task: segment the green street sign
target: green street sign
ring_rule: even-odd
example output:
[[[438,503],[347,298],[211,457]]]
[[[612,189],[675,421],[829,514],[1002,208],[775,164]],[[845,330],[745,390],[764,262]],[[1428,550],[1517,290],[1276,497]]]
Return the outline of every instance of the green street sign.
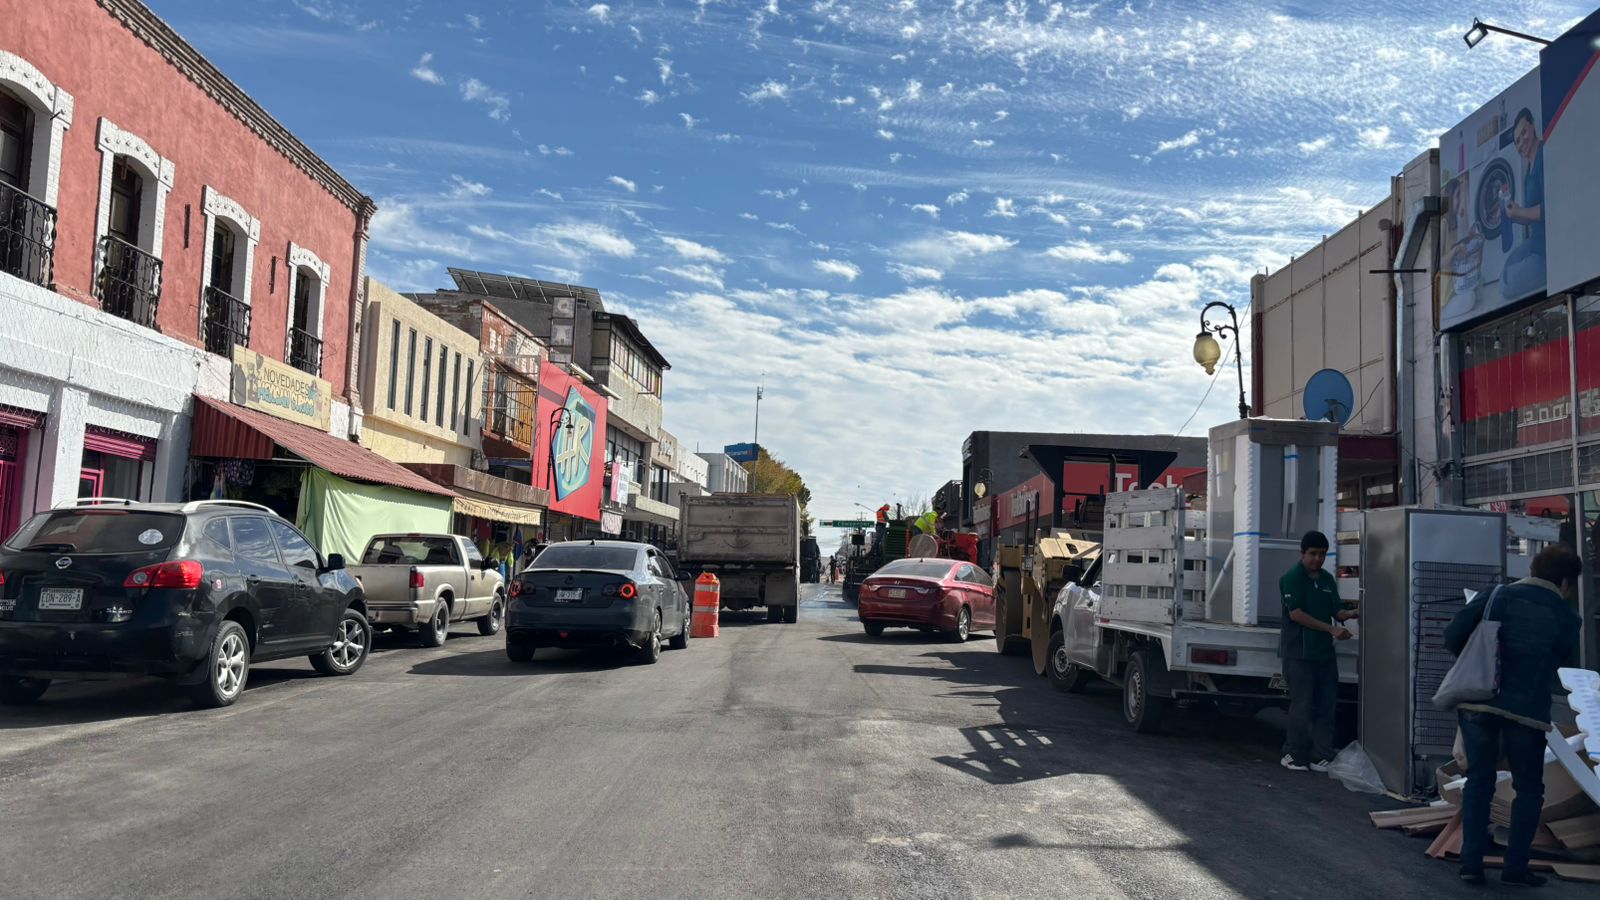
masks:
[[[826,520],[819,523],[823,527],[827,527],[847,529],[862,529],[874,527],[874,523],[866,520]]]

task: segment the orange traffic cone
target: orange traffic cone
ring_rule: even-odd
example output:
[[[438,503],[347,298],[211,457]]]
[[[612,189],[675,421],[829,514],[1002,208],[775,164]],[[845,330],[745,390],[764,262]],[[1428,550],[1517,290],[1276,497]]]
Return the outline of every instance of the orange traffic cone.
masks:
[[[695,638],[717,637],[719,633],[720,593],[720,582],[714,574],[708,572],[702,574],[696,582],[691,628],[691,636]]]

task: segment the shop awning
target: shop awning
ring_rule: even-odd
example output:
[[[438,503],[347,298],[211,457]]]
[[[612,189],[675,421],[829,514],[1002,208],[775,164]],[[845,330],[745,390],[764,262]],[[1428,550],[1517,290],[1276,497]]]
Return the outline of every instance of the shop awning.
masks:
[[[362,447],[313,428],[279,419],[263,413],[196,395],[194,424],[190,452],[195,457],[271,460],[274,456],[274,444],[331,473],[348,479],[391,486],[424,493],[454,498],[456,493]]]
[[[451,504],[455,513],[467,515],[489,520],[514,524],[541,525],[543,520],[542,511],[537,508],[504,503],[481,495],[473,495],[459,492]]]

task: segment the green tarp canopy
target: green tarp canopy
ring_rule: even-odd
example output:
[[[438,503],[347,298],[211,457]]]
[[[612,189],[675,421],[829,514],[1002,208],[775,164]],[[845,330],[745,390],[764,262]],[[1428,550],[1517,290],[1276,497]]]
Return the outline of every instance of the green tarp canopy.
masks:
[[[383,533],[450,533],[452,524],[452,500],[448,497],[426,494],[400,488],[348,481],[316,467],[304,470],[296,520],[299,527],[325,555],[339,552],[351,564],[358,563],[371,536]]]

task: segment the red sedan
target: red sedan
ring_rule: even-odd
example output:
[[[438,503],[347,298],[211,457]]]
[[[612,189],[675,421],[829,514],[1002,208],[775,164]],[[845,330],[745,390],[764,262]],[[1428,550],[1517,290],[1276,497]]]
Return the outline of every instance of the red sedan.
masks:
[[[880,636],[886,627],[905,627],[942,631],[958,642],[964,642],[972,630],[986,630],[994,628],[995,612],[992,581],[984,571],[963,560],[916,558],[893,561],[864,580],[859,593],[858,614],[866,633],[871,636]]]

